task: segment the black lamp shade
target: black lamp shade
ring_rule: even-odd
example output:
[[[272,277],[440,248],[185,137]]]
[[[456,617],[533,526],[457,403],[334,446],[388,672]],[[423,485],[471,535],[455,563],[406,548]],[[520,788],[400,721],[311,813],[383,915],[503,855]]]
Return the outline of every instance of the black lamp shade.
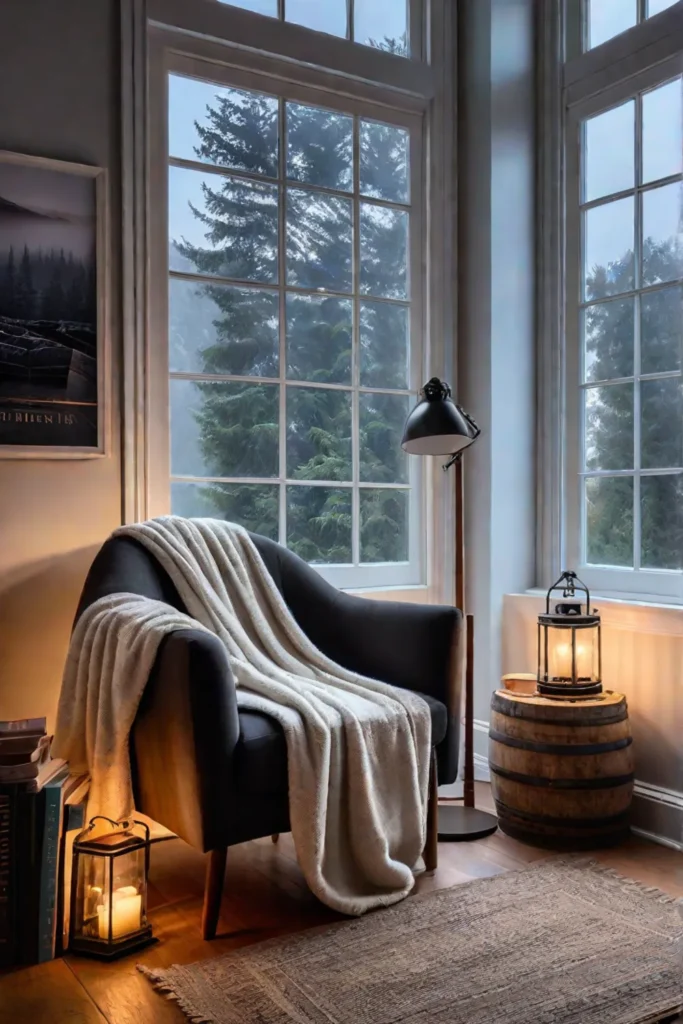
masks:
[[[410,454],[439,456],[456,454],[472,444],[480,432],[476,425],[453,401],[449,385],[433,377],[423,388],[423,398],[410,413],[407,419],[401,444],[403,449]]]

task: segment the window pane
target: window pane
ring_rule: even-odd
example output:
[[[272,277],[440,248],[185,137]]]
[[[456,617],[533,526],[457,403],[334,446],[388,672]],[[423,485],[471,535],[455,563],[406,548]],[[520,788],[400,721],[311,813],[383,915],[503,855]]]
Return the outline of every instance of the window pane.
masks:
[[[403,299],[407,297],[408,214],[404,211],[365,203],[360,203],[360,287],[362,293],[390,298]]]
[[[635,133],[635,102],[632,100],[585,121],[584,160],[584,203],[634,186]]]
[[[632,468],[634,463],[634,412],[633,385],[629,383],[585,389],[585,468],[589,470],[619,470]]]
[[[402,55],[408,55],[407,35],[408,0],[354,0],[354,41]]]
[[[683,289],[675,286],[643,294],[640,301],[641,309],[641,373],[650,373],[680,370],[682,363],[683,341]]]
[[[636,24],[637,20],[637,0],[588,0],[588,48],[592,48],[610,39]]]
[[[667,9],[677,2],[677,0],[646,0],[647,6],[647,17],[653,16]]]
[[[257,93],[225,87],[177,75],[169,75],[169,152],[171,156],[277,177],[278,161],[278,99]]]
[[[384,200],[407,203],[409,199],[409,134],[406,130],[376,122],[360,121],[360,190],[362,194]]]
[[[294,103],[286,103],[287,125],[287,177],[311,184],[347,191],[351,191],[353,182],[353,121],[351,117],[328,110]]]
[[[678,570],[683,569],[683,474],[662,476],[645,476],[641,478],[641,563],[643,568]]]
[[[634,284],[634,232],[633,197],[628,197],[590,209],[584,213],[585,253],[585,300],[597,299],[633,289]]]
[[[296,190],[289,190],[287,197],[287,280],[289,284],[311,289],[350,292],[352,287],[352,208],[349,200],[321,193]]]
[[[683,466],[683,392],[680,378],[664,378],[641,381],[641,459],[643,468],[673,468]]]
[[[288,387],[287,392],[287,474],[289,478],[312,480],[351,480],[351,391],[302,387]]]
[[[269,477],[278,476],[278,385],[250,384],[239,382],[202,382],[172,379],[170,385],[171,470],[175,476]]]
[[[237,523],[245,528],[274,540],[278,541],[279,485],[233,484],[208,482],[200,484],[174,481],[171,485],[171,514],[187,517],[218,518]]]
[[[371,489],[361,488],[360,493],[360,561],[366,563],[409,561],[408,509],[408,491],[393,489]]]
[[[277,0],[218,0],[219,3],[227,4],[256,13],[276,17],[278,16],[277,4]]]
[[[169,284],[169,359],[171,371],[258,376],[277,376],[279,348],[278,336],[279,308],[277,293],[257,289],[200,283],[171,277]]]
[[[683,147],[683,114],[682,91],[683,80],[679,78],[643,95],[642,100],[643,130],[643,149],[642,166],[643,182],[649,182],[681,172]]]
[[[682,191],[680,183],[674,183],[663,187],[644,192],[642,196],[643,210],[643,265],[642,276],[644,286],[672,280],[683,276],[683,243],[680,232],[681,204]]]
[[[277,280],[278,204],[277,186],[255,184],[234,178],[175,167],[169,167],[169,248],[170,270],[190,272],[272,283]]]
[[[302,25],[308,28],[334,35],[345,37],[347,33],[347,7],[346,0],[287,0],[285,7],[285,16],[287,21]]]
[[[307,296],[287,294],[287,374],[288,378],[328,383],[351,384],[352,318],[352,300],[320,296]]]
[[[306,561],[313,563],[350,563],[352,556],[351,538],[352,534],[352,488],[333,488],[295,485],[287,487],[287,546]]]
[[[598,478],[588,478],[585,482],[586,516],[586,560],[588,564],[627,567],[633,567],[633,477],[602,477]]]
[[[408,482],[407,457],[400,444],[409,408],[409,396],[398,395],[361,393],[359,397],[360,447],[360,481],[377,483],[399,483]]]
[[[389,388],[407,388],[409,377],[409,311],[407,307],[384,302],[363,301],[360,305],[360,382],[362,386]]]
[[[607,380],[632,376],[634,372],[634,300],[630,298],[610,301],[587,307],[583,313],[584,365],[584,380],[589,381]]]

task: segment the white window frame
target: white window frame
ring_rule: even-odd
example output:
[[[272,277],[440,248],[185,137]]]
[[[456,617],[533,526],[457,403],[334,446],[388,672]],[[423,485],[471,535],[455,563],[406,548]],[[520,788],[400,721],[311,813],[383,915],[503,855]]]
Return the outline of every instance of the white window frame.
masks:
[[[618,599],[683,604],[683,572],[587,565],[583,553],[582,455],[583,447],[580,318],[581,281],[580,128],[582,120],[620,104],[639,92],[649,90],[681,74],[683,67],[683,1],[582,54],[582,7],[578,0],[552,0],[541,19],[539,62],[544,88],[541,109],[539,244],[539,327],[538,440],[540,493],[537,556],[539,586],[565,566],[576,569],[595,594]],[[634,548],[638,541],[639,523],[635,520]],[[636,406],[634,424],[637,442],[639,426]],[[638,516],[637,495],[633,506]],[[646,7],[641,2],[641,19]]]
[[[123,29],[124,65],[133,82],[124,81],[124,285],[129,280],[134,294],[146,296],[143,310],[124,291],[124,469],[125,519],[129,521],[167,512],[169,446],[166,428],[168,403],[167,326],[167,290],[166,235],[166,80],[170,71],[258,90],[406,126],[411,129],[412,263],[418,270],[411,283],[411,390],[413,401],[422,382],[435,372],[452,379],[454,306],[454,219],[452,207],[453,109],[451,102],[453,49],[448,39],[454,28],[448,0],[417,1],[411,19],[411,58],[405,58],[207,0],[124,0]],[[315,566],[333,583],[349,589],[417,591],[417,599],[449,600],[450,565],[433,557],[436,538],[452,531],[451,494],[427,460],[410,459],[410,515],[416,526],[408,564],[352,567]],[[431,60],[415,60],[415,39]],[[429,33],[417,32],[416,23],[429,25]],[[144,70],[145,89],[138,85]]]

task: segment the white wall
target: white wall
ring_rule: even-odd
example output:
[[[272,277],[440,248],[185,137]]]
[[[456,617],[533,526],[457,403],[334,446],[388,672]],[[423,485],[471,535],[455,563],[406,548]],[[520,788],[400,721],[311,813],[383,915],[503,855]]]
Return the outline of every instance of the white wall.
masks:
[[[534,0],[464,0],[459,6],[459,93],[459,337],[460,371],[458,397],[482,428],[482,435],[465,457],[467,573],[467,610],[475,614],[475,718],[487,720],[490,695],[501,675],[501,630],[504,593],[533,585],[534,572],[535,464],[534,444],[535,388],[534,323],[535,245],[534,237],[535,199]],[[482,755],[486,750],[486,739],[479,730],[475,735],[475,750]]]
[[[104,537],[121,522],[121,470],[119,449],[120,289],[120,191],[118,2],[113,0],[6,0],[0,3],[0,149],[103,166],[109,171],[111,228],[110,252],[113,450],[108,458],[82,461],[0,460],[0,718],[47,715],[52,724],[72,620],[86,571]]]
[[[635,826],[675,842],[681,841],[683,829],[683,609],[630,604],[595,599],[602,616],[603,678],[605,687],[625,694],[628,701],[636,759],[636,780],[633,819]],[[508,595],[505,599],[503,641],[503,666],[506,671],[536,671],[536,618],[545,605],[545,597],[528,595]]]

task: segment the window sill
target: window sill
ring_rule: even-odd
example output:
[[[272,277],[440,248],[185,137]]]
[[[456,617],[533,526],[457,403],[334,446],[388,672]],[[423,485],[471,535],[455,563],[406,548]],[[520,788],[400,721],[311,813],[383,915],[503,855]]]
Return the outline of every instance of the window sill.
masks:
[[[603,626],[621,629],[632,629],[638,632],[658,633],[683,637],[683,605],[646,601],[635,596],[627,597],[604,596],[591,594],[592,601],[600,611]],[[547,592],[539,588],[533,588],[525,592],[505,595],[505,600],[524,602],[529,607],[538,607],[538,611],[542,610]]]

